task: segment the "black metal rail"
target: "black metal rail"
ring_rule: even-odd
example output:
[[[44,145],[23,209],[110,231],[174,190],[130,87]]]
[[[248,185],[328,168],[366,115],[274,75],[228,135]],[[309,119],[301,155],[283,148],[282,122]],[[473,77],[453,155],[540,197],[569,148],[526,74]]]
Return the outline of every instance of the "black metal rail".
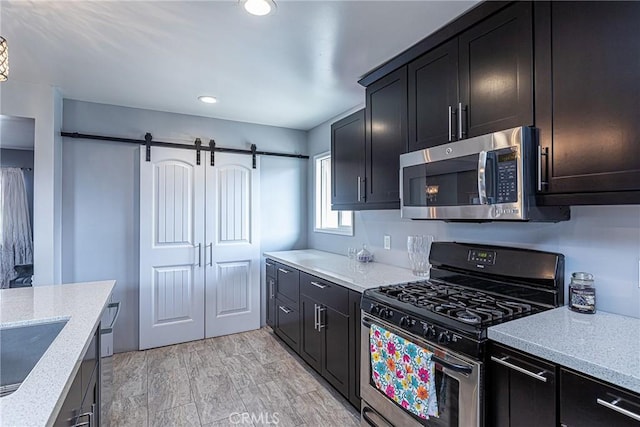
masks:
[[[253,168],[257,167],[255,159],[257,155],[284,157],[293,158],[308,159],[310,156],[299,154],[282,153],[265,151],[258,151],[254,143],[249,150],[245,149],[218,147],[213,139],[210,139],[208,145],[202,145],[201,138],[196,138],[193,145],[183,144],[170,142],[154,141],[150,133],[145,133],[145,140],[107,136],[77,133],[79,132],[66,132],[62,131],[60,136],[77,139],[85,139],[143,145],[146,147],[146,161],[151,161],[151,146],[157,146],[192,150],[196,150],[196,163],[200,165],[200,152],[203,151],[232,153],[249,155],[253,155]],[[211,159],[211,166],[214,166],[214,157],[212,154]]]

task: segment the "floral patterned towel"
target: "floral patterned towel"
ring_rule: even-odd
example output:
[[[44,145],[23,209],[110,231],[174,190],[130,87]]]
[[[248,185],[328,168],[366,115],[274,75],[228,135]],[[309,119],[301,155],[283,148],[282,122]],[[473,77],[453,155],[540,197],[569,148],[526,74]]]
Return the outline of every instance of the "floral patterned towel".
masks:
[[[372,370],[372,378],[376,387],[406,410],[422,418],[427,419],[432,416],[438,417],[438,407],[435,386],[435,371],[434,364],[431,360],[432,353],[374,324],[370,328],[370,350]]]

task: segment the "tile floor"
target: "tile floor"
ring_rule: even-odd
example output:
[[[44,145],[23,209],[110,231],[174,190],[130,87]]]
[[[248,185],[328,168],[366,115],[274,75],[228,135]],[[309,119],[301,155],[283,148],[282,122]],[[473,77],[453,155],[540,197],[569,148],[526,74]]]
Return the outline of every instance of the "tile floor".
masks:
[[[114,427],[125,426],[256,426],[260,425],[295,426],[327,426],[346,427],[359,425],[359,413],[314,371],[272,334],[271,329],[265,328],[259,330],[149,350],[118,354],[113,357],[113,397],[108,426]]]

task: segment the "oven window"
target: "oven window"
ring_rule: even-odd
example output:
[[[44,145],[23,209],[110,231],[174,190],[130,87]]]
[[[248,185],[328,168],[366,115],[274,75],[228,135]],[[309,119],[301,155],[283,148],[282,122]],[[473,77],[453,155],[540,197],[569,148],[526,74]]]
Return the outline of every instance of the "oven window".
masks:
[[[442,369],[437,363],[435,366],[436,389],[439,417],[431,417],[427,420],[420,418],[409,412],[403,410],[406,414],[414,418],[419,424],[430,427],[455,427],[459,426],[459,384],[457,380],[443,373]],[[377,389],[371,378],[369,380],[372,387]],[[387,398],[392,403],[401,408],[402,407],[392,400]]]
[[[458,158],[403,168],[403,205],[408,206],[456,206],[479,205],[480,201],[478,193],[478,155],[471,155]],[[487,165],[487,196],[491,198],[493,194],[491,175],[492,163],[488,158]]]

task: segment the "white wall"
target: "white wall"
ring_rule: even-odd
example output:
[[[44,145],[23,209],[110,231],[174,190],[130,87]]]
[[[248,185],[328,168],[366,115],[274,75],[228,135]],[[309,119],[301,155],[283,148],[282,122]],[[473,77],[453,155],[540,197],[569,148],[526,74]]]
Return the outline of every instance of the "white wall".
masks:
[[[33,281],[34,285],[43,285],[60,283],[61,279],[60,259],[61,231],[61,211],[56,201],[60,201],[61,165],[61,139],[59,135],[61,121],[62,101],[58,90],[47,85],[20,82],[13,75],[9,80],[0,84],[0,114],[35,119],[34,168],[34,274]]]
[[[117,279],[114,300],[122,302],[123,306],[114,334],[114,347],[116,352],[138,349],[138,265],[139,207],[138,202],[139,148],[133,145],[64,138],[63,163],[63,278],[64,282],[107,279]],[[255,143],[259,150],[307,154],[306,132],[280,128],[199,117],[68,100],[64,100],[63,128],[67,131],[142,139],[146,132],[151,132],[155,140],[189,143],[199,136],[206,144],[209,138],[214,138],[218,146],[248,149],[250,143]],[[306,247],[307,211],[307,162],[300,159],[262,156],[261,161],[261,207],[262,251],[282,250]]]
[[[571,272],[586,271],[595,274],[598,309],[640,318],[640,205],[627,206],[573,206],[571,221],[554,224],[538,223],[497,223],[475,224],[447,223],[440,221],[413,221],[400,218],[400,210],[380,211],[363,211],[355,213],[355,236],[348,237],[313,232],[313,207],[309,209],[308,247],[346,255],[347,248],[367,244],[377,261],[409,268],[406,252],[406,237],[412,234],[430,234],[435,236],[436,240],[477,242],[530,248],[563,253],[566,258],[565,288],[569,284]],[[309,156],[330,150],[330,125],[345,113],[309,131]],[[383,250],[383,237],[386,233],[391,236],[391,251]],[[310,163],[309,178],[309,190],[312,195],[313,167]]]

